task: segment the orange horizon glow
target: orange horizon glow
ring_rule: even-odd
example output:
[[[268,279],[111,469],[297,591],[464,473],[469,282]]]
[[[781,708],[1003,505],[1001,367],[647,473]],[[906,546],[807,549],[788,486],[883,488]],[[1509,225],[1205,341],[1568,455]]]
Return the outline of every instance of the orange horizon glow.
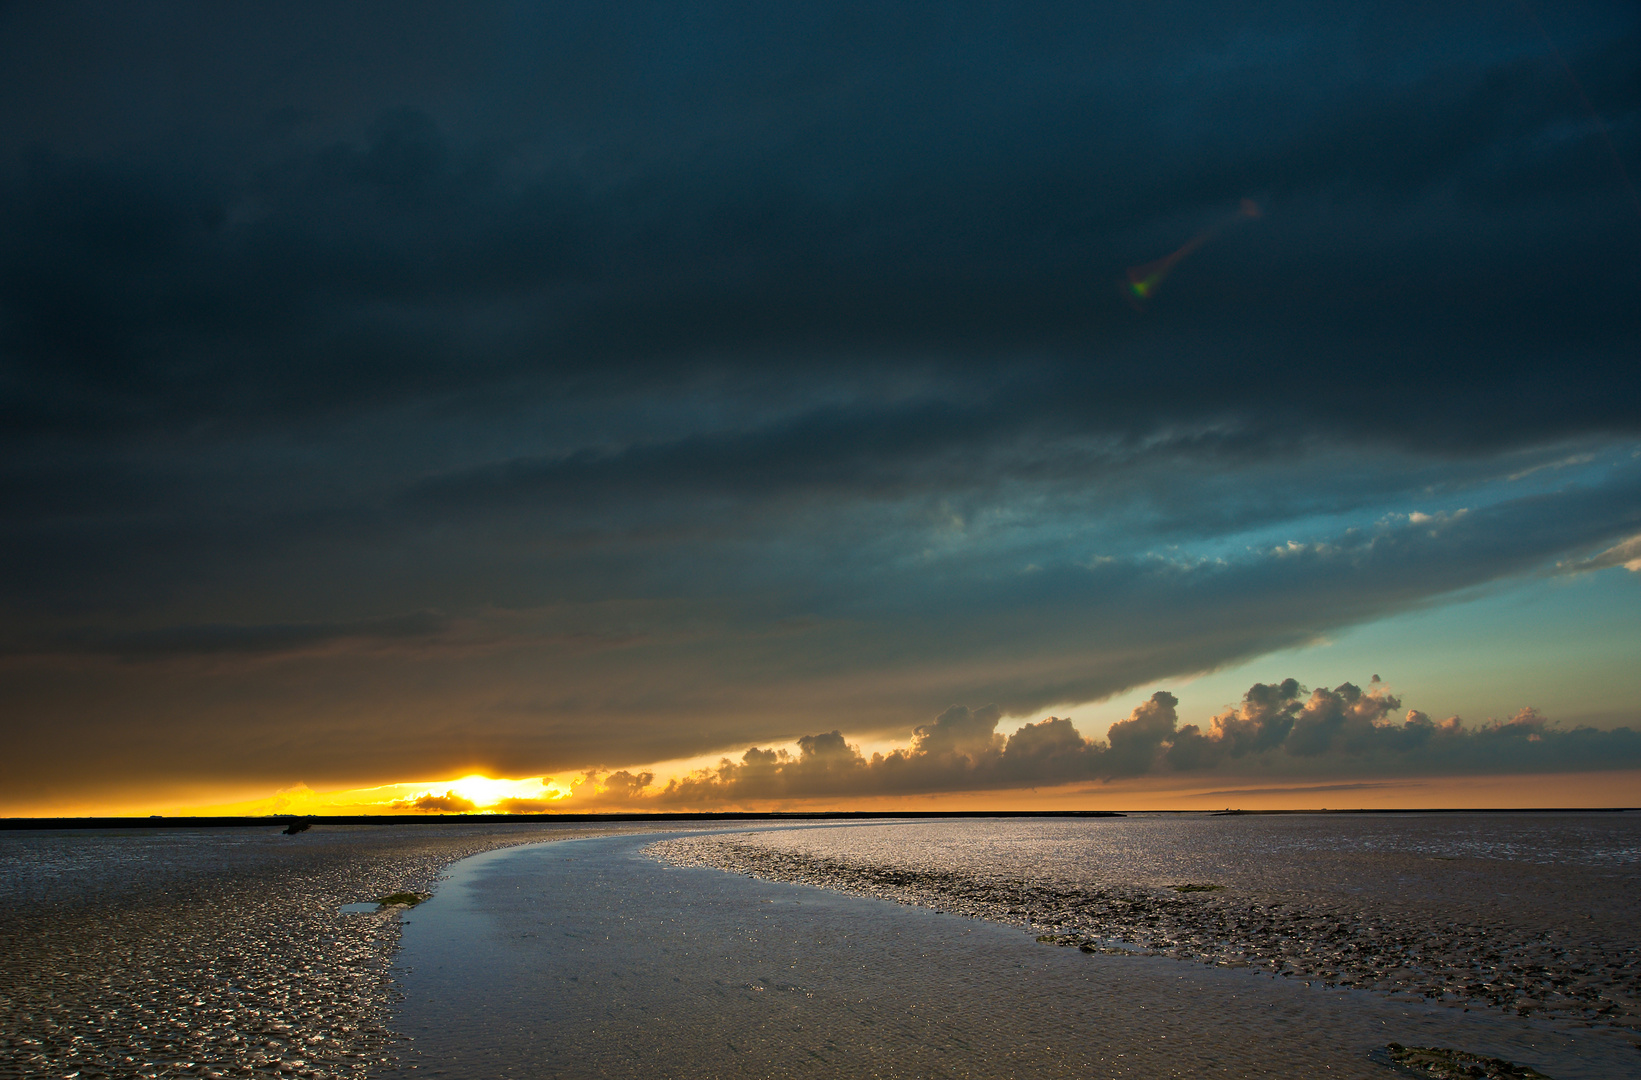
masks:
[[[1599,809],[1640,807],[1641,769],[1586,773],[1332,780],[1321,778],[1278,783],[1209,777],[1190,784],[1159,784],[1154,776],[1114,782],[1082,782],[1049,788],[827,798],[769,799],[707,805],[661,802],[666,780],[652,783],[639,798],[611,798],[604,773],[588,773],[563,782],[552,777],[492,778],[476,772],[447,780],[394,783],[317,792],[300,783],[260,798],[181,805],[171,800],[134,801],[96,807],[44,808],[8,815],[19,818],[132,817],[385,816],[459,814],[514,814],[751,812],[1130,811],[1456,809]]]

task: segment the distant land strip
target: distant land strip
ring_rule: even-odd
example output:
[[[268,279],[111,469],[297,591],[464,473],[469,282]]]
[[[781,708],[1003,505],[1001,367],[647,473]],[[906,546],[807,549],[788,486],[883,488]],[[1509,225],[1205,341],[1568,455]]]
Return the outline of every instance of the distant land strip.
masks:
[[[322,824],[370,825],[405,824],[474,824],[576,822],[584,823],[625,822],[772,821],[971,818],[1004,817],[1029,818],[1103,818],[1127,816],[1117,811],[926,811],[904,812],[882,811],[735,812],[470,814],[428,813],[397,815],[315,815],[281,814],[254,816],[197,816],[0,818],[0,829],[209,828],[284,825],[294,821]]]
[[[662,825],[675,822],[793,821],[1010,818],[1117,818],[1133,813],[1175,814],[1200,816],[1426,814],[1634,813],[1638,807],[1544,807],[1536,808],[1410,808],[1228,810],[1132,810],[1127,812],[1082,810],[866,811],[607,813],[336,815],[190,816],[108,817],[26,817],[0,818],[0,830],[132,829],[265,827],[298,821],[313,824],[350,825],[541,823],[554,822],[651,822]]]

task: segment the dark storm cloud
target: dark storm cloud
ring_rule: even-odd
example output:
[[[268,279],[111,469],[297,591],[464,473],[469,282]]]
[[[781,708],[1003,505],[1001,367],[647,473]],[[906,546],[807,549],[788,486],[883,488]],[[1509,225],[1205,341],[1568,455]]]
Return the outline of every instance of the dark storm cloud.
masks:
[[[280,8],[9,6],[0,17],[0,541],[0,641],[29,747],[138,714],[162,742],[244,714],[253,741],[297,713],[354,747],[366,714],[407,710],[391,768],[427,773],[460,716],[471,753],[517,774],[696,753],[817,728],[838,708],[865,709],[879,731],[952,700],[995,700],[1013,713],[1233,660],[1551,563],[1591,570],[1618,565],[1635,521],[1641,223],[1611,153],[1641,176],[1641,25],[1626,4],[1543,14],[1598,115],[1591,114],[1531,22],[1510,8],[1233,7],[1182,3],[1128,8],[659,5],[618,16],[595,4]],[[1117,279],[1232,215],[1243,197],[1264,210],[1181,262],[1142,314],[1118,301]],[[179,684],[166,659],[244,660],[333,664],[311,681]],[[39,673],[112,656],[126,667],[68,688]],[[1060,761],[1064,730],[1029,735],[1011,760]],[[838,747],[815,743],[810,769],[854,769]],[[269,733],[268,769],[292,768],[297,752]],[[1121,736],[1106,760],[1138,761],[1147,742]],[[354,704],[303,711],[303,693]]]
[[[1201,779],[1226,763],[1267,776],[1327,773],[1449,775],[1603,770],[1641,766],[1641,734],[1631,729],[1560,728],[1529,707],[1508,720],[1467,727],[1456,716],[1438,724],[1416,709],[1397,716],[1403,704],[1375,681],[1366,691],[1351,683],[1308,691],[1292,678],[1276,685],[1254,684],[1239,706],[1214,717],[1207,732],[1192,724],[1178,726],[1177,698],[1161,690],[1112,727],[1106,741],[1084,739],[1068,720],[1054,717],[1020,727],[1007,738],[995,731],[998,710],[952,707],[931,726],[917,728],[909,748],[866,758],[837,731],[800,739],[798,753],[750,748],[739,761],[728,760],[660,787],[627,783],[611,789],[628,805],[699,806],[847,796],[873,796],[991,790],[1162,775]],[[1332,784],[1290,790],[1352,790],[1377,784]]]
[[[406,642],[422,642],[439,637],[452,628],[453,621],[436,612],[417,612],[404,615],[344,622],[255,625],[233,624],[182,625],[120,633],[67,633],[29,643],[10,652],[12,656],[42,655],[49,656],[94,655],[116,657],[129,661],[208,656],[288,657],[340,645],[387,645]],[[0,657],[8,652],[0,646]]]
[[[1558,183],[1589,195],[1614,186],[1580,107],[1550,60],[1525,48],[1530,26],[1443,26],[1465,48],[1396,77],[1334,72],[1341,51],[1363,66],[1384,46],[1340,24],[1191,14],[1197,30],[1170,46],[1110,17],[1055,11],[1036,26],[944,19],[945,34],[905,19],[825,26],[845,50],[832,58],[790,25],[754,19],[727,34],[688,68],[562,101],[505,69],[481,90],[522,96],[499,116],[440,86],[333,133],[275,137],[216,121],[185,156],[141,113],[121,150],[74,154],[37,130],[11,176],[7,340],[22,379],[9,419],[14,429],[285,418],[456,391],[512,376],[545,379],[538,392],[564,392],[563,379],[673,384],[704,362],[763,368],[798,351],[805,366],[938,360],[989,393],[1000,361],[1049,354],[1037,399],[1096,422],[1124,414],[1142,431],[1162,418],[1245,411],[1272,389],[1315,394],[1316,422],[1362,429],[1337,398],[1353,381],[1315,363],[1373,363],[1379,387],[1446,391],[1491,371],[1475,407],[1447,408],[1441,437],[1485,438],[1544,365],[1521,345],[1571,328],[1582,377],[1562,386],[1563,408],[1539,411],[1537,438],[1633,415],[1582,388],[1621,371],[1614,350],[1637,325],[1611,298],[1633,287],[1634,238],[1612,233],[1625,204],[1573,209],[1536,179],[1559,141]],[[1243,194],[1274,198],[1267,224],[1196,268],[1213,301],[1182,280],[1181,338],[1159,366],[1124,312],[1090,297],[1128,262],[1162,253]],[[1579,57],[1608,108],[1632,117],[1638,101],[1632,50],[1598,37]],[[669,17],[653,16],[627,32],[593,22],[607,46],[677,60]],[[714,53],[770,57],[737,80],[713,72]],[[1392,426],[1401,438],[1422,440],[1423,400]],[[1226,345],[1226,322],[1259,335],[1251,350]],[[549,18],[540,45],[555,59],[563,46]],[[1133,416],[1136,392],[1169,402]],[[561,121],[518,130],[533,108]],[[597,140],[586,129],[614,117],[624,121]],[[273,34],[267,51],[288,50],[289,29]],[[112,94],[116,72],[85,73]],[[1407,346],[1445,354],[1434,369]],[[1476,237],[1481,222],[1514,236]]]

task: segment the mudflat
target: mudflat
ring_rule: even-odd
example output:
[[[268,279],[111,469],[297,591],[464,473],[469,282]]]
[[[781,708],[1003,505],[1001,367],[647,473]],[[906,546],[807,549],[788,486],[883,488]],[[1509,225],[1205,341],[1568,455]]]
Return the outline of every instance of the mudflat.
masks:
[[[1388,1045],[1443,1048],[1529,1066],[1556,1080],[1604,1080],[1638,1073],[1634,1041],[1609,1025],[1570,1026],[1504,1009],[1448,1007],[1419,995],[1382,993],[1158,956],[1091,955],[1038,942],[1018,925],[872,896],[657,860],[652,856],[675,847],[732,851],[755,836],[744,832],[714,837],[603,837],[490,853],[463,862],[405,929],[403,999],[393,1024],[410,1042],[390,1075],[411,1080],[492,1080],[504,1076],[652,1080],[867,1076],[999,1078],[1348,1076],[1367,1080],[1394,1075]],[[997,835],[998,821],[801,826],[756,833],[766,844],[855,849],[877,837],[886,852],[938,844],[948,865],[962,856],[965,840]],[[1025,822],[1016,838],[1039,864],[1046,836],[1058,847],[1061,822]],[[1133,859],[1138,866],[1148,843],[1142,823]]]
[[[284,835],[281,823],[262,828],[20,832],[0,834],[0,1078],[213,1076],[326,1078],[364,1075],[391,1060],[394,1047],[387,1023],[402,906],[368,903],[397,893],[427,894],[448,864],[494,848],[610,831],[610,826],[510,825],[318,826],[296,835]],[[364,913],[342,914],[343,904],[368,904]]]
[[[1641,1075],[1641,815],[1602,813],[1479,814],[1240,817],[1164,814],[1086,821],[919,822],[685,837],[650,844],[647,853],[674,866],[714,868],[767,881],[805,885],[1021,927],[1045,947],[1070,946],[1085,953],[1161,957],[1259,973],[1321,992],[1349,989],[1380,1000],[1443,1006],[1454,1015],[1456,1039],[1480,1017],[1515,1017],[1541,1029],[1616,1048],[1620,1075]]]
[[[1116,821],[917,823],[675,839],[648,849],[673,864],[703,866],[906,902],[1029,928],[1050,944],[1171,957],[1230,967],[1249,967],[1326,986],[1341,986],[1617,1029],[1641,1036],[1641,814],[1477,814],[1469,815],[1214,817],[1202,815],[1136,815]]]
[[[1641,926],[1641,815],[1538,815],[1367,819],[1134,816],[1117,820],[913,821],[653,836],[653,824],[321,825],[291,837],[279,828],[0,833],[0,1078],[218,1076],[573,1076],[1114,1075],[1390,1075],[1374,1055],[1392,1041],[1527,1062],[1557,1080],[1641,1074],[1635,1001]]]

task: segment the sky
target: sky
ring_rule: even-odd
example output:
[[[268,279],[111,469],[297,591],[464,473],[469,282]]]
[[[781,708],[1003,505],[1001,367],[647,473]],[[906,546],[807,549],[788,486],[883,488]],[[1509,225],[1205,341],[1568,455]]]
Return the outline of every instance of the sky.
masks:
[[[1632,3],[1261,4],[1163,1],[1151,4],[185,4],[0,4],[0,799],[0,815],[300,811],[1401,805],[1636,805],[1641,762],[1641,14]]]

